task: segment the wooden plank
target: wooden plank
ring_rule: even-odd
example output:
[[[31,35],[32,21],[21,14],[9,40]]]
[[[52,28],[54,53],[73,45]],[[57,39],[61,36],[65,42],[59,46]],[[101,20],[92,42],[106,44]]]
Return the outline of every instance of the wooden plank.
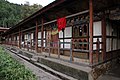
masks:
[[[89,11],[90,19],[90,33],[89,31],[90,35],[90,47],[89,51],[90,49],[89,58],[91,66],[93,63],[93,0],[90,0],[89,3],[89,7],[90,13]]]
[[[38,52],[38,21],[36,21],[36,25],[35,38],[35,51]]]

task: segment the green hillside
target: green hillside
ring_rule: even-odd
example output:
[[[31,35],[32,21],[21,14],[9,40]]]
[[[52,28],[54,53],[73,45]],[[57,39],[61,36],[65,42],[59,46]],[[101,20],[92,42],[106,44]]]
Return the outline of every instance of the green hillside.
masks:
[[[32,14],[36,11],[42,8],[42,5],[35,4],[33,5],[29,5],[29,2],[27,2],[24,4],[17,4],[11,3],[6,0],[0,0],[0,27],[12,27],[19,22]]]

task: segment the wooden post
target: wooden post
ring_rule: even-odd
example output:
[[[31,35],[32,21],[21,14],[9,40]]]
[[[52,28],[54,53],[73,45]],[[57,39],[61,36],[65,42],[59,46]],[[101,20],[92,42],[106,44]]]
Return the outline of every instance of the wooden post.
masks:
[[[119,47],[118,49],[119,42],[118,44],[119,36],[119,31],[118,33],[119,29],[117,25],[117,40],[116,45],[117,43],[116,47],[118,51]]]
[[[24,50],[26,46],[25,42],[26,44],[25,34],[24,32],[23,36],[24,34]]]
[[[106,58],[106,29],[105,16],[103,14],[102,23],[102,43],[103,41],[102,47],[103,51],[102,52],[102,60],[104,61]]]
[[[35,38],[35,51],[38,52],[38,21],[36,21],[36,25]]]
[[[9,45],[9,37],[8,35],[8,40],[7,45]]]
[[[96,59],[98,63],[99,61],[99,56],[100,44],[99,38],[97,38],[96,51]]]
[[[58,39],[58,58],[60,58],[60,41]]]
[[[71,46],[70,53],[70,62],[73,62],[74,60],[73,47],[73,39],[71,39],[70,46]]]
[[[31,36],[32,32],[30,32],[30,51],[32,51],[32,41]]]
[[[19,28],[19,48],[21,48],[21,30]]]
[[[90,11],[89,9],[90,13],[89,11],[90,19],[90,33],[89,31],[90,35],[90,47],[89,51],[90,49],[89,58],[91,66],[93,63],[93,0],[90,0],[89,3],[89,7]]]
[[[44,36],[44,28],[43,24],[44,22],[42,17],[42,21],[40,22],[42,22],[41,33],[41,52],[43,52],[43,42],[44,38],[43,40]]]
[[[11,44],[13,47],[13,35],[11,35]]]

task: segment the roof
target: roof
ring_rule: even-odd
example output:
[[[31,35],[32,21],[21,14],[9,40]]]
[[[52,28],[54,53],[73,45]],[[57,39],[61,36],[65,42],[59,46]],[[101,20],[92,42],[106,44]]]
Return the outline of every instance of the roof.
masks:
[[[7,32],[6,31],[4,35],[6,35],[13,32],[14,30],[14,32],[18,32],[20,27],[21,31],[22,30],[29,28],[33,26],[35,26],[35,21],[38,20],[40,25],[41,23],[41,18],[45,19],[44,20],[44,24],[46,22],[52,21],[50,20],[54,20],[58,18],[73,14],[81,11],[88,10],[89,8],[89,0],[55,0],[55,1],[44,7],[30,16],[14,26],[15,27],[10,28]],[[120,0],[93,0],[93,2],[94,12],[106,10],[106,9],[111,8],[118,6],[120,6]]]

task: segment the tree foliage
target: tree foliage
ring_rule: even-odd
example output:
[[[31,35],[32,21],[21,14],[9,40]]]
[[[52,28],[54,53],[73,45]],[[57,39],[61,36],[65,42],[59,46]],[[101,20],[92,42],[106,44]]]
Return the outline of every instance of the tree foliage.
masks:
[[[19,22],[32,14],[38,10],[42,8],[42,5],[35,4],[31,5],[30,6],[29,2],[27,2],[24,4],[17,4],[11,3],[6,0],[0,0],[0,26],[3,27],[1,26],[6,27],[12,27]]]

